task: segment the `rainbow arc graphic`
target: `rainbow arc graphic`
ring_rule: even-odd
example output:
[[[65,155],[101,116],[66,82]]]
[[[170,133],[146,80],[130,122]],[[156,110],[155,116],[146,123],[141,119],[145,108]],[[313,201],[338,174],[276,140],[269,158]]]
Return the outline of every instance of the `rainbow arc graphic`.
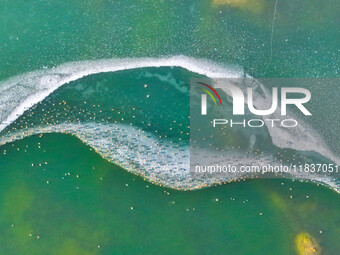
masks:
[[[202,88],[200,89],[206,93],[206,94],[203,94],[202,95],[201,100],[202,98],[201,113],[202,115],[206,115],[207,113],[207,102],[206,95],[207,93],[212,99],[215,105],[217,105],[217,102],[215,98],[212,93],[210,93],[213,92],[215,94],[218,99],[221,106],[222,106],[222,101],[219,95],[215,89],[211,86],[207,84],[202,82],[197,82],[200,84],[206,87],[208,89]],[[212,92],[208,91],[211,90],[211,91]]]

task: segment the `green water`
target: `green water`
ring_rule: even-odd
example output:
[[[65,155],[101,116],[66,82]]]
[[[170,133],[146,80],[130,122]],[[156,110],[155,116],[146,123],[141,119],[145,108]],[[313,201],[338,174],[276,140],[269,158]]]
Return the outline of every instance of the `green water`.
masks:
[[[253,1],[242,1],[246,4],[235,5],[216,5],[214,0],[194,0],[180,1],[146,0],[140,1],[132,0],[116,1],[102,0],[88,1],[76,0],[63,2],[57,1],[16,1],[0,0],[1,46],[0,78],[4,78],[26,71],[50,67],[70,61],[119,57],[139,57],[162,56],[183,54],[199,58],[207,58],[219,62],[241,65],[251,74],[258,77],[339,77],[338,61],[339,57],[339,0],[317,0],[312,3],[307,0],[298,0],[278,1],[273,34],[272,29],[275,0],[258,0],[258,7],[254,7]],[[232,0],[231,2],[243,2],[238,0]]]
[[[53,133],[28,137],[0,147],[0,254],[229,254],[233,255],[312,254],[338,255],[340,248],[340,207],[339,194],[321,185],[283,179],[242,181],[195,191],[179,191],[154,185],[106,160],[79,139],[70,135]],[[44,1],[0,0],[0,83],[2,87],[8,78],[27,72],[51,68],[70,61],[94,60],[120,58],[162,57],[184,55],[196,59],[208,59],[228,68],[232,67],[258,78],[278,77],[339,78],[340,47],[340,2],[336,0],[277,0],[240,1],[206,0],[144,0]],[[169,67],[124,71],[116,73],[97,74],[75,81],[60,88],[35,107],[28,111],[3,132],[0,136],[29,127],[39,128],[60,123],[75,124],[91,123],[98,125],[116,123],[130,125],[175,143],[189,143],[189,79],[199,75],[182,69]],[[337,157],[340,151],[339,134],[340,130],[339,85],[327,83],[311,85],[312,99],[308,107],[313,113],[313,120],[309,123],[324,139]],[[307,232],[313,244],[308,254],[298,251],[297,242]],[[262,150],[267,150],[273,155],[285,151],[272,145],[268,133],[263,132]],[[228,136],[230,146],[248,145],[248,137],[233,133]],[[22,95],[20,89],[11,95],[9,90],[0,95],[0,103],[6,105]],[[301,157],[300,152],[290,151],[285,158]],[[27,81],[22,87],[36,84]],[[0,108],[0,121],[3,113]]]
[[[340,247],[338,240],[340,230],[337,226],[340,222],[338,194],[326,188],[313,184],[294,182],[287,180],[255,180],[214,187],[200,191],[188,192],[177,191],[153,185],[105,161],[77,139],[69,135],[52,134],[39,137],[31,137],[2,147],[0,161],[1,170],[0,221],[1,240],[0,245],[1,254],[204,254],[295,254],[295,237],[302,232],[307,232],[315,238],[322,248],[322,254],[336,254]]]

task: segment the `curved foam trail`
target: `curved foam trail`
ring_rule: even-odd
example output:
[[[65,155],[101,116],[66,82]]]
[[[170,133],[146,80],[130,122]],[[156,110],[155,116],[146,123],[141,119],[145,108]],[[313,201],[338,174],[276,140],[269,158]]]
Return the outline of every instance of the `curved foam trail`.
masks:
[[[199,60],[183,56],[173,56],[175,57],[157,58],[123,59],[116,59],[74,62],[63,64],[54,68],[37,71],[28,73],[14,77],[0,83],[0,132],[19,117],[28,109],[41,101],[61,86],[89,75],[107,72],[112,72],[138,68],[155,67],[180,67],[198,74],[204,75],[215,80],[218,78],[239,78],[244,77],[243,72],[232,68],[227,68],[207,60]],[[320,136],[305,124],[299,121],[299,127],[294,129],[283,129],[271,128],[267,125],[270,134],[274,145],[280,147],[289,148],[297,150],[314,151],[340,164],[340,161],[327,147]],[[265,95],[263,97],[259,92],[255,97],[255,106],[260,108],[269,104],[271,99],[263,85],[257,84]]]
[[[240,73],[235,70],[225,68],[209,61],[205,60],[199,60],[183,56],[173,56],[175,57],[161,58],[120,59],[101,60],[66,63],[51,69],[42,70],[28,73],[14,77],[4,82],[0,83],[0,109],[2,109],[0,117],[0,132],[6,128],[9,124],[13,122],[28,109],[41,101],[61,86],[89,75],[108,72],[113,72],[138,68],[155,67],[182,67],[192,72],[214,78],[223,78],[240,77]]]
[[[2,138],[0,146],[33,135],[59,132],[73,135],[77,137],[92,148],[105,159],[120,166],[130,172],[142,176],[147,180],[153,183],[175,189],[184,190],[190,190],[199,189],[217,184],[234,181],[252,177],[240,172],[224,174],[204,174],[197,177],[190,172],[190,150],[188,145],[171,143],[165,138],[161,139],[150,133],[131,126],[119,124],[104,124],[86,123],[84,124],[63,124],[27,129],[11,133]],[[227,154],[223,154],[220,161],[214,151],[201,151],[199,155],[206,155],[201,159],[204,166],[208,161],[214,160],[213,164],[221,165],[220,162],[227,162],[232,165],[264,165],[269,164],[274,165],[279,162],[275,162],[270,155],[264,155],[259,158],[250,154],[244,155],[234,151]],[[293,178],[308,179],[317,182],[323,183],[340,193],[340,180],[328,178],[316,174],[308,175],[294,175]]]
[[[244,173],[239,173],[224,175],[209,174],[198,177],[193,176],[190,172],[190,146],[183,144],[175,144],[164,138],[161,139],[155,135],[131,126],[119,124],[107,124],[87,123],[85,124],[63,124],[27,129],[11,133],[2,138],[0,145],[19,140],[32,135],[47,133],[65,133],[74,135],[91,147],[105,159],[120,166],[128,171],[141,176],[153,183],[176,189],[185,190],[199,189],[219,183],[233,181],[246,177]],[[223,160],[228,160],[229,164],[237,165],[242,157],[242,164],[250,164],[254,162],[260,164],[273,162],[270,156],[264,156],[259,160],[253,155],[233,155],[224,155]],[[213,158],[212,152],[204,152],[207,158]]]

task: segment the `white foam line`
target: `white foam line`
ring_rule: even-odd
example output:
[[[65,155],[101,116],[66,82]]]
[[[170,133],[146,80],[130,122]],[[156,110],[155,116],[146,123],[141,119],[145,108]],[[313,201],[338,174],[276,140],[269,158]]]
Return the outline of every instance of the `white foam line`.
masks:
[[[0,83],[0,95],[4,94],[4,89],[8,94],[8,90],[13,90],[15,95],[17,85],[31,85],[33,90],[36,89],[36,91],[18,104],[14,109],[9,109],[11,113],[7,116],[5,120],[0,120],[0,132],[6,128],[9,124],[13,122],[27,110],[44,99],[57,89],[62,86],[71,82],[87,76],[100,73],[121,71],[125,70],[150,67],[181,67],[193,72],[212,78],[236,78],[240,77],[240,73],[235,70],[225,68],[215,64],[207,60],[199,60],[183,56],[173,56],[175,57],[158,58],[124,59],[96,60],[92,61],[72,62],[60,65],[54,68],[41,71],[32,72],[20,75]],[[0,100],[0,106],[7,103]],[[28,94],[33,91],[27,91]]]
[[[190,147],[186,144],[177,144],[169,142],[167,139],[160,139],[156,136],[128,125],[118,124],[106,124],[98,126],[96,123],[87,123],[83,124],[62,124],[26,129],[9,134],[2,139],[0,145],[16,141],[32,135],[47,133],[65,133],[74,135],[91,147],[100,155],[107,160],[120,166],[126,170],[135,174],[142,176],[149,181],[172,188],[185,190],[190,189],[198,189],[219,183],[228,181],[237,180],[245,177],[244,173],[231,173],[227,175],[206,175],[203,177],[196,178],[190,174]],[[250,154],[243,158],[245,164],[266,160],[269,162],[273,161],[268,157],[264,157],[259,160],[253,155]],[[232,155],[225,156],[216,160],[226,160],[231,164],[238,164],[239,160],[232,157]],[[213,155],[209,151],[204,151],[199,154],[206,155],[206,159],[212,159]]]
[[[182,144],[177,144],[171,143],[165,139],[160,139],[154,135],[127,125],[121,124],[106,124],[98,126],[96,123],[86,123],[84,124],[61,124],[50,126],[44,126],[36,128],[31,128],[11,133],[1,140],[0,146],[9,143],[34,135],[48,133],[64,133],[71,134],[77,137],[105,159],[123,168],[127,171],[143,177],[147,180],[154,183],[176,189],[183,190],[188,190],[199,189],[221,183],[239,180],[250,177],[245,174],[238,172],[224,175],[206,174],[197,178],[190,174],[190,155],[189,146]],[[216,152],[204,150],[197,153],[202,157],[195,160],[195,165],[222,165],[224,161],[236,166],[240,163],[238,157],[234,158],[232,154],[216,156]],[[325,184],[330,187],[336,192],[340,193],[340,182],[334,179],[314,173],[309,175],[303,174],[296,174],[291,176],[292,179],[309,180]],[[277,163],[268,155],[263,156],[259,159],[250,154],[246,156],[243,154],[241,165],[250,165],[255,164],[262,165],[269,164],[273,165]]]
[[[27,110],[44,99],[60,87],[71,82],[87,76],[100,73],[121,71],[125,70],[150,67],[180,67],[195,73],[203,75],[213,79],[220,78],[238,78],[243,77],[243,72],[232,68],[227,68],[207,60],[200,60],[184,56],[175,56],[173,57],[156,58],[122,59],[109,59],[90,61],[72,62],[60,65],[54,68],[31,72],[14,77],[6,81],[0,83],[0,108],[1,112],[0,121],[0,132],[19,117]],[[330,151],[319,136],[310,128],[301,126],[302,131],[297,134],[293,132],[283,133],[278,134],[271,129],[269,131],[275,145],[298,150],[313,150],[331,159],[339,164],[340,160]],[[310,143],[309,139],[293,141],[303,133],[305,133],[304,137],[316,137]]]

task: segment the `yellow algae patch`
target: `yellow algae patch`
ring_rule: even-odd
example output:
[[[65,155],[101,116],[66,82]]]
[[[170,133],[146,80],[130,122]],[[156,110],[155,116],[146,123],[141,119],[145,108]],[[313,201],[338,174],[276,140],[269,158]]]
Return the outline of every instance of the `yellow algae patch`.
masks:
[[[296,247],[298,254],[299,255],[319,255],[321,250],[318,244],[314,238],[307,233],[301,233],[299,234],[298,234],[295,240]]]
[[[279,196],[279,194],[272,192],[271,194],[270,192],[270,197],[274,205],[280,209],[281,211],[286,212],[288,211],[287,205],[283,198]]]
[[[34,197],[32,192],[23,184],[19,184],[12,186],[4,195],[4,203],[3,207],[4,213],[7,217],[13,220],[18,220],[22,218],[24,213],[30,208]]]
[[[219,6],[228,5],[232,7],[243,9],[255,12],[260,12],[264,7],[264,0],[211,0],[213,5]]]
[[[55,254],[61,255],[65,255],[69,254],[76,255],[91,255],[95,254],[95,253],[88,251],[87,251],[80,246],[75,240],[70,239],[65,241],[64,242],[57,253]]]
[[[79,216],[77,220],[71,219],[66,221],[58,228],[54,232],[50,232],[50,235],[56,235],[56,241],[61,244],[59,248],[52,254],[59,255],[92,255],[100,253],[101,247],[106,244],[109,240],[108,236],[105,232],[104,226],[100,227],[99,226],[94,229],[89,225],[92,225],[82,220]],[[97,217],[101,217],[100,211]]]
[[[14,246],[18,250],[18,254],[24,254],[24,251],[26,251],[32,236],[33,236],[34,232],[31,224],[26,217],[28,212],[31,210],[34,199],[34,193],[23,183],[19,182],[9,188],[3,195],[3,202],[1,208],[2,215],[0,220],[11,226],[10,231],[11,235],[7,237]]]

